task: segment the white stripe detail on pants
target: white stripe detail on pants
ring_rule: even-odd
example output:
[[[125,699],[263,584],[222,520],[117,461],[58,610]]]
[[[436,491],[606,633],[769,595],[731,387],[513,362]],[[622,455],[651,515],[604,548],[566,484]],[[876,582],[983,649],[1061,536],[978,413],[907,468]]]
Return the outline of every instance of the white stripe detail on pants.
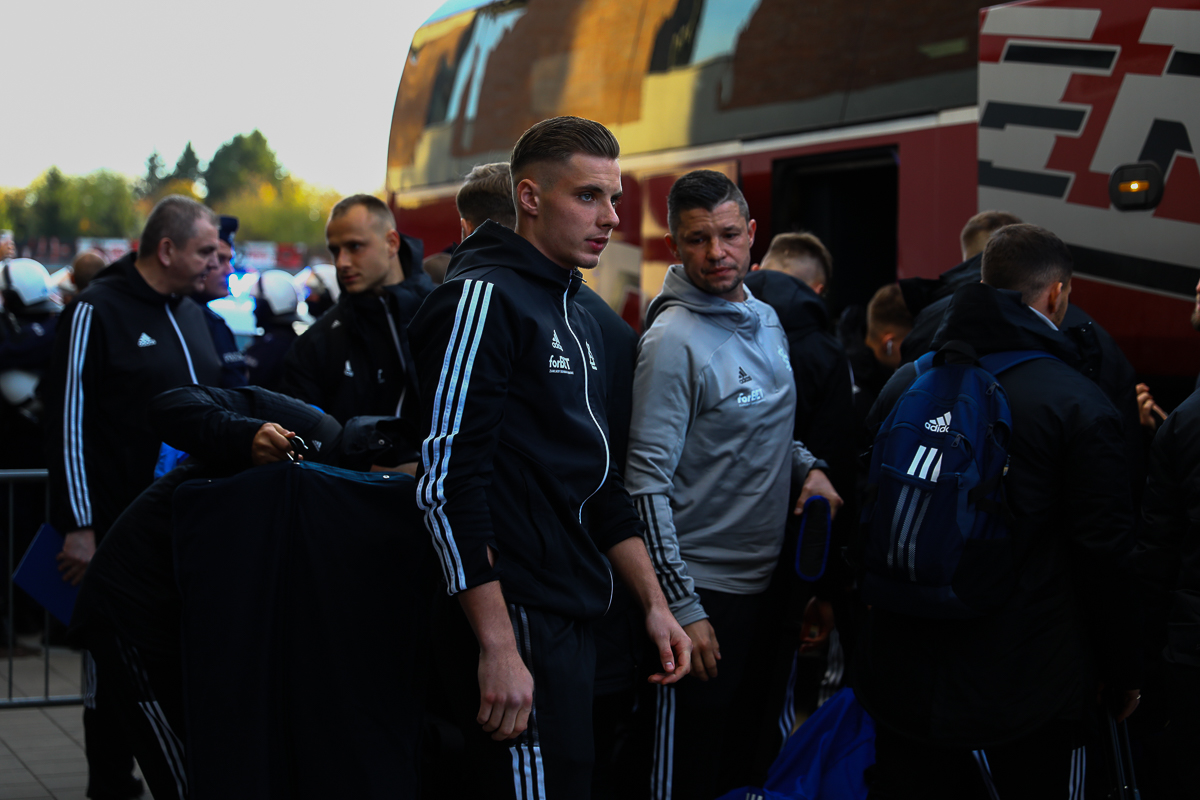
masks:
[[[418,501],[426,515],[426,522],[438,551],[449,593],[454,594],[467,588],[461,557],[446,512],[444,486],[449,466],[453,441],[460,429],[472,371],[485,324],[493,287],[490,283],[465,279],[433,403],[434,417],[430,435],[423,443],[422,456],[426,472],[418,487]]]
[[[531,708],[526,732],[510,748],[513,767],[514,787],[518,800],[546,800],[544,768],[541,752],[537,720],[536,703]],[[526,666],[532,673],[532,647],[527,614],[522,606],[510,605],[509,610],[517,643]]]
[[[999,800],[999,795],[994,783],[985,752],[982,750],[976,750],[972,752],[980,772],[982,780],[988,792],[990,800]]]
[[[179,800],[187,800],[187,783],[186,774],[182,762],[182,744],[168,723],[157,700],[138,702],[156,736],[161,750],[175,781]]]
[[[793,653],[792,663],[786,689],[784,702],[778,722],[778,726],[782,738],[781,747],[785,744],[790,735],[795,722],[795,686],[799,655],[798,650]]]
[[[179,800],[187,800],[187,777],[183,742],[172,728],[155,696],[150,680],[136,648],[131,645],[127,645],[118,639],[117,644],[128,672],[134,680],[139,706],[145,715],[159,743],[160,750],[175,782]]]
[[[826,664],[826,668],[818,688],[817,703],[818,708],[830,699],[841,687],[844,679],[845,665],[845,657],[844,650],[840,642],[840,635],[835,627],[830,633]]]
[[[198,382],[189,349],[168,303],[164,306],[168,317],[174,329],[184,353],[192,383],[197,384]]]
[[[91,527],[92,515],[83,444],[83,416],[84,402],[82,378],[94,307],[85,301],[77,304],[71,325],[63,417],[63,430],[64,464],[69,498],[77,527]]]
[[[1086,747],[1082,746],[1072,751],[1071,769],[1069,785],[1069,800],[1085,800],[1086,766]]]
[[[83,650],[82,680],[83,684],[82,694],[85,707],[89,709],[95,709],[96,676],[95,663],[89,651]]]
[[[676,691],[674,686],[666,686],[658,685],[657,692],[656,732],[653,765],[651,780],[651,800],[672,800],[673,761]]]

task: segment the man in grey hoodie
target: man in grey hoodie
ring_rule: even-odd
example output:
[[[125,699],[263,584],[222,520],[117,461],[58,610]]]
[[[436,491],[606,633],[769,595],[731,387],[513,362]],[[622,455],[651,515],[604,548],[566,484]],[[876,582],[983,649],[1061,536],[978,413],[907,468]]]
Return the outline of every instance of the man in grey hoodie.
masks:
[[[793,436],[796,396],[785,333],[774,310],[743,287],[756,225],[738,188],[722,173],[700,169],[677,179],[668,196],[668,245],[681,263],[669,267],[661,294],[650,303],[634,381],[634,403],[627,463],[627,486],[647,527],[647,546],[671,610],[694,644],[691,680],[658,689],[652,794],[656,800],[711,798],[744,782],[732,764],[721,764],[728,743],[747,732],[731,730],[730,711],[746,670],[754,623],[770,611],[761,602],[781,550],[792,480],[804,481],[797,512],[812,494],[825,495],[835,509],[842,503],[817,461]]]

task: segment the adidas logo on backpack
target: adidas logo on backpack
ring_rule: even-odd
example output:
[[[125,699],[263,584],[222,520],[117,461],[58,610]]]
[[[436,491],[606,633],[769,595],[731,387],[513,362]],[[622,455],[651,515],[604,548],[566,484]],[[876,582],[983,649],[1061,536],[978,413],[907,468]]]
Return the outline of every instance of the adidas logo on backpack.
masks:
[[[950,342],[938,354],[929,353],[914,364],[917,377],[892,408],[875,439],[862,518],[863,598],[868,605],[895,613],[921,617],[966,619],[994,611],[1010,595],[1016,575],[1004,487],[1012,422],[1006,394],[995,376],[1028,360],[1054,357],[1042,351],[1005,352],[979,358],[964,342]]]
[[[925,428],[930,431],[937,433],[945,433],[949,432],[949,426],[951,419],[951,412],[947,412],[946,414],[931,420],[925,423]]]

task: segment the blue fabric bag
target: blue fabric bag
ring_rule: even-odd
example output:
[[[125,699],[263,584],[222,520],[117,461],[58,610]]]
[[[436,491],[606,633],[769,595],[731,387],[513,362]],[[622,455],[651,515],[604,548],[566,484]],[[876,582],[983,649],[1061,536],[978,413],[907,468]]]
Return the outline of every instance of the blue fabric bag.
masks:
[[[788,740],[770,768],[764,788],[744,787],[725,794],[717,800],[865,800],[867,793],[863,772],[875,762],[875,729],[873,721],[858,702],[852,690],[845,688],[835,694],[804,722]]]

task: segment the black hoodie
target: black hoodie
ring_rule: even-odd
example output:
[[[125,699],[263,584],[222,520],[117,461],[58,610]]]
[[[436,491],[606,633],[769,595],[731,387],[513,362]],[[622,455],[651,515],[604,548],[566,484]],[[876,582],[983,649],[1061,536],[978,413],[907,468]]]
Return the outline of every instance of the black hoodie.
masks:
[[[968,622],[918,619],[867,609],[856,664],[856,693],[878,722],[908,737],[943,746],[971,749],[1014,740],[1056,719],[1084,720],[1094,707],[1097,679],[1118,690],[1138,686],[1138,629],[1129,556],[1132,545],[1132,518],[1120,416],[1097,386],[1077,369],[1081,360],[1074,343],[1021,303],[1019,294],[973,283],[956,290],[934,348],[954,339],[968,342],[980,356],[1001,351],[1037,349],[1058,357],[1027,362],[999,375],[1014,418],[1010,467],[1005,480],[1010,506],[1016,520],[1013,531],[1019,585],[1000,611]],[[914,379],[915,367],[907,363],[891,378],[868,421],[875,429]]]
[[[455,251],[445,282],[428,297],[409,328],[409,335],[419,377],[428,436],[421,451],[425,473],[418,486],[418,502],[424,510],[450,594],[498,579],[508,602],[538,608],[570,618],[587,619],[604,615],[612,596],[612,577],[600,552],[642,532],[642,526],[611,459],[608,437],[603,339],[598,323],[572,299],[581,285],[581,273],[561,268],[515,232],[488,220]],[[588,504],[590,531],[582,524],[584,504]],[[497,553],[495,567],[489,565],[487,547]]]
[[[406,277],[401,283],[385,286],[382,294],[341,292],[338,303],[293,342],[284,359],[283,374],[278,391],[316,406],[344,424],[355,415],[401,416],[400,402],[404,402],[403,415],[416,414],[418,387],[413,373],[406,328],[434,284],[421,269],[422,244],[404,235],[399,258]]]
[[[161,392],[188,384],[219,385],[221,366],[201,309],[190,297],[160,294],[147,284],[135,267],[136,254],[130,253],[101,272],[65,311],[56,332],[53,356],[42,386],[47,408],[47,450],[52,523],[62,534],[91,526],[100,537],[126,506],[153,481],[161,440],[152,429],[146,414],[150,400]]]

